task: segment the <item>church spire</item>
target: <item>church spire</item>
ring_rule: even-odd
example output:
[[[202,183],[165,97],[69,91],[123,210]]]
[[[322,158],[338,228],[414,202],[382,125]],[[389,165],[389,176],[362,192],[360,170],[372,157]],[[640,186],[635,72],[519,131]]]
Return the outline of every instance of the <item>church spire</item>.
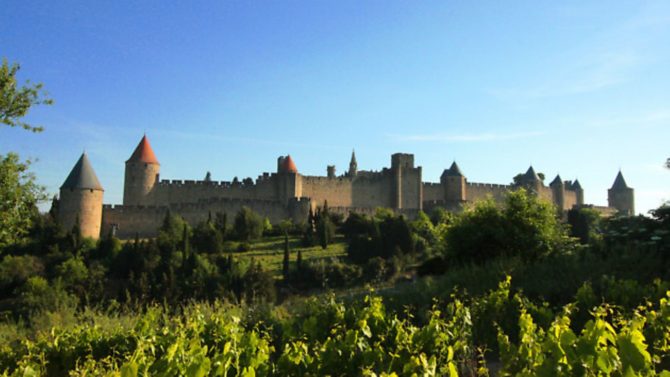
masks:
[[[349,173],[348,171],[349,176],[356,176],[357,172],[357,163],[355,154],[355,150],[352,150],[351,161],[350,159],[349,169]]]

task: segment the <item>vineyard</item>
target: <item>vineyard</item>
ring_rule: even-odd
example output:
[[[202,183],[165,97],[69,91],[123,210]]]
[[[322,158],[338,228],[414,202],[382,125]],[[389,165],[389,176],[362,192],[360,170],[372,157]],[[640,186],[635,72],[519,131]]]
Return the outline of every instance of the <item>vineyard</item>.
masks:
[[[97,375],[130,376],[147,375],[180,376],[354,375],[375,376],[538,375],[542,376],[571,375],[670,375],[670,290],[656,302],[644,302],[631,311],[610,303],[585,308],[581,297],[554,312],[544,303],[531,301],[518,292],[512,292],[509,278],[496,289],[476,298],[454,294],[449,302],[435,302],[429,311],[415,317],[410,312],[398,313],[387,309],[381,296],[370,294],[358,304],[346,305],[331,295],[306,299],[298,305],[245,307],[219,303],[185,305],[177,314],[159,306],[150,307],[140,314],[79,313],[77,324],[44,332],[27,334],[29,339],[4,339],[0,345],[0,366],[6,376],[78,376]]]

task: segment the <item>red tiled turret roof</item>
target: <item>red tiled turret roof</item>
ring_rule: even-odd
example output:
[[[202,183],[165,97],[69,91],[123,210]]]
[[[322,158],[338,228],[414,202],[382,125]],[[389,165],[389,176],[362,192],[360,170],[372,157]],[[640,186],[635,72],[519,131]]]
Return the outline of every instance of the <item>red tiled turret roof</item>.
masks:
[[[159,164],[159,163],[145,134],[131,156],[126,162],[141,162],[146,163]]]
[[[298,173],[297,167],[296,166],[290,155],[287,155],[283,162],[283,171],[289,173]]]

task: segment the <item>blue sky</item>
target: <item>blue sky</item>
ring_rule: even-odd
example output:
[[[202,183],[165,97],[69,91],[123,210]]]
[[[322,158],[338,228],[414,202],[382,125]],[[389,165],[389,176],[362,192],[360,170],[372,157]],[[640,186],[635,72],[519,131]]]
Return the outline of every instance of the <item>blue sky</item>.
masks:
[[[55,194],[84,148],[106,190],[105,203],[121,203],[124,164],[145,131],[161,163],[162,179],[202,179],[208,170],[216,181],[253,176],[276,169],[276,157],[290,152],[302,174],[325,175],[326,165],[336,164],[339,174],[345,170],[354,147],[360,169],[377,170],[389,165],[392,152],[413,153],[426,181],[437,182],[442,171],[455,159],[471,182],[509,183],[515,174],[525,171],[531,163],[550,180],[559,172],[563,179],[580,178],[587,202],[603,205],[619,168],[636,192],[637,211],[645,212],[670,199],[670,171],[662,168],[670,152],[670,1],[473,2],[469,1],[280,1],[268,2],[214,1],[180,2],[26,1],[8,0],[0,13],[0,56],[21,64],[20,79],[43,82],[56,104],[32,110],[27,120],[46,127],[41,135],[0,127],[0,154],[11,150],[37,160],[32,169],[50,192]]]

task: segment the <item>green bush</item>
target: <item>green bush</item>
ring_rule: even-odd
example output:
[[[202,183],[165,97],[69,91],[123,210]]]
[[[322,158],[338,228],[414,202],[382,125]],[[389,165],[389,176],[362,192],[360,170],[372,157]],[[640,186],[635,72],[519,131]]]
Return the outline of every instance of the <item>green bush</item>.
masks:
[[[233,227],[234,233],[238,240],[243,241],[249,241],[257,239],[262,236],[264,228],[264,222],[262,217],[244,205],[238,212],[235,217]]]

